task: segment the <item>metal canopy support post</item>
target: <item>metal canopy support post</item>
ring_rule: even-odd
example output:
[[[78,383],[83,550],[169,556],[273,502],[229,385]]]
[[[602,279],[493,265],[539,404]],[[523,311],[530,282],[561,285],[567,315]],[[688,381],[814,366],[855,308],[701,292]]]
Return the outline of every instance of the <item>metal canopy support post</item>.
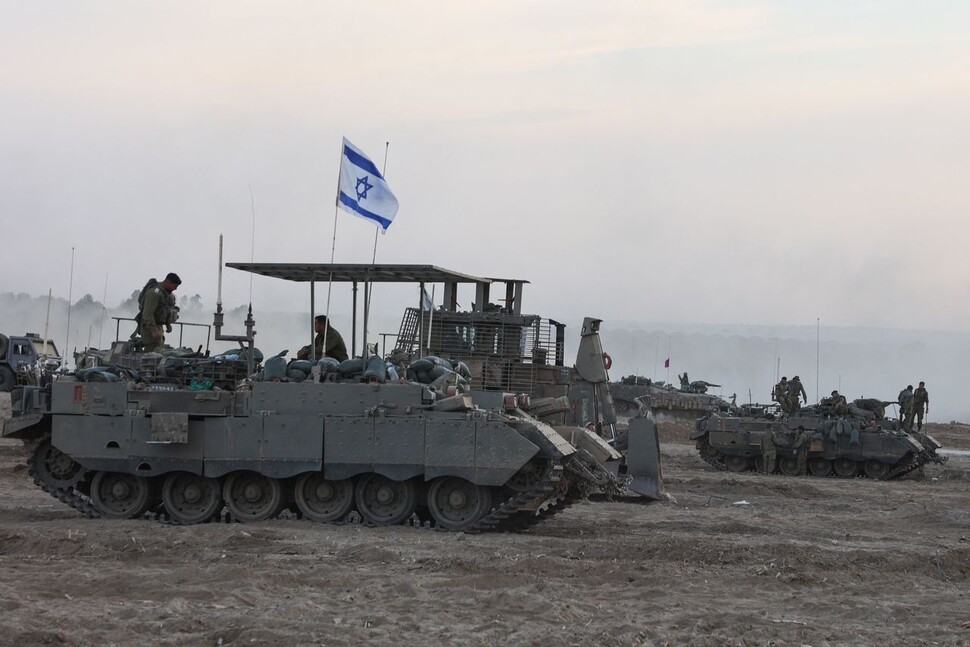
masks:
[[[424,357],[424,343],[425,319],[424,304],[425,282],[419,282],[418,306],[419,316],[418,343],[418,357]]]
[[[363,323],[362,334],[362,349],[361,356],[366,362],[367,356],[367,332],[369,316],[369,304],[370,282],[365,280],[364,285]]]
[[[446,281],[444,284],[443,305],[449,312],[456,312],[458,307],[457,302],[457,282],[451,281]]]
[[[476,285],[476,299],[473,310],[477,312],[484,312],[489,300],[489,290],[490,284],[486,282],[478,282]]]
[[[314,362],[318,359],[315,355],[315,341],[314,337],[315,331],[315,319],[316,315],[315,308],[315,280],[310,280],[310,308],[311,312],[310,327],[310,341],[309,345],[310,351],[310,357]]]
[[[356,350],[357,328],[358,323],[357,319],[358,287],[358,283],[355,279],[352,284],[353,301],[352,304],[352,318],[353,322],[352,329],[352,342],[351,357],[356,357]]]

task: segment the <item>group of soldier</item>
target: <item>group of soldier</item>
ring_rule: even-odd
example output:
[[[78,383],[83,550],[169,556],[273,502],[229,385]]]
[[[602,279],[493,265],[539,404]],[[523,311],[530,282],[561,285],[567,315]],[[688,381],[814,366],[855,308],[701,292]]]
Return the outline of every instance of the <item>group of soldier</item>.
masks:
[[[902,421],[904,430],[908,431],[912,431],[915,418],[916,424],[917,432],[921,432],[924,415],[929,413],[929,400],[928,393],[925,387],[925,382],[920,381],[918,388],[914,389],[912,385],[909,385],[900,392],[898,398],[898,402],[900,406],[900,417]]]
[[[807,394],[801,381],[799,376],[796,375],[790,380],[785,376],[782,377],[780,382],[776,384],[772,392],[772,399],[779,403],[783,411],[786,415],[795,415],[801,406],[800,402],[807,404],[808,400]]]
[[[925,382],[921,381],[916,389],[910,384],[900,392],[897,401],[900,407],[900,419],[905,430],[911,432],[915,421],[917,432],[921,431],[925,414],[929,414],[929,397],[925,386]],[[773,387],[772,399],[778,403],[785,414],[791,416],[798,412],[803,403],[808,404],[807,395],[798,375],[790,380],[785,376]],[[837,390],[833,390],[830,397],[823,398],[819,404],[832,408],[837,415],[843,415],[854,412],[860,415],[872,412],[880,419],[884,414],[884,406],[892,403],[869,399],[854,401],[855,408]],[[858,411],[861,407],[865,411]]]

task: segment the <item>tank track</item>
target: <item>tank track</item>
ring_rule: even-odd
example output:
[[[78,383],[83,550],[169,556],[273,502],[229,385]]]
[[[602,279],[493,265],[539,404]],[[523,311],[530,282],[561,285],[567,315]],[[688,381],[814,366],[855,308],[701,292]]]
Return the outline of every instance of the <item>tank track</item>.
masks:
[[[723,455],[712,447],[705,436],[705,437],[696,440],[696,446],[702,459],[716,469],[724,472],[727,468],[723,460]]]
[[[543,502],[538,511],[532,512],[526,507],[540,499],[547,499],[550,493],[563,486],[563,465],[555,465],[547,468],[540,479],[529,489],[509,497],[474,524],[460,532],[470,533],[519,531],[533,526],[555,515],[584,497],[573,487],[567,487],[565,495]],[[37,438],[24,441],[28,474],[36,485],[59,501],[81,513],[86,518],[97,519],[105,516],[88,495],[73,485],[65,487],[45,481],[36,463],[37,450],[46,442],[50,443],[50,433]],[[148,512],[141,518],[168,524],[179,525],[161,507],[159,511]],[[361,516],[354,511],[345,517],[324,525],[346,525],[353,524],[366,525]],[[399,525],[445,531],[432,521],[415,524],[410,517]],[[228,513],[220,512],[209,521],[233,522]],[[77,480],[78,485],[84,483],[92,473],[83,471]]]
[[[56,499],[81,513],[84,517],[94,519],[103,517],[102,512],[93,503],[90,498],[73,485],[64,487],[44,480],[39,472],[36,462],[37,451],[45,442],[49,443],[51,439],[50,434],[45,434],[37,438],[24,440],[27,470],[28,474],[36,485]],[[76,482],[80,484],[86,480],[88,473],[82,472]]]

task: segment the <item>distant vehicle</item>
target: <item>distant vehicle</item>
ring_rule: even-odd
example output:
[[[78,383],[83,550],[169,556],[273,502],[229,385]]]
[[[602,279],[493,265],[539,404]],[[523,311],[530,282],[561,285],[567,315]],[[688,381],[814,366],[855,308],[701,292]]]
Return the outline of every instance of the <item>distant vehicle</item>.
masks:
[[[53,372],[60,368],[62,360],[53,341],[45,340],[35,333],[27,333],[22,336],[7,336],[0,333],[0,392],[10,392],[16,385],[39,384],[48,381]]]
[[[699,418],[714,412],[726,412],[732,409],[734,403],[706,391],[709,386],[718,386],[701,380],[683,385],[679,388],[661,381],[654,381],[646,377],[630,375],[624,377],[618,382],[610,382],[610,390],[620,419],[638,416],[645,409],[648,416],[657,422],[674,421],[693,422]]]
[[[744,405],[732,414],[713,413],[698,420],[692,438],[702,459],[716,468],[736,472],[751,470],[777,472],[787,476],[809,475],[820,477],[832,476],[852,478],[862,475],[879,481],[897,478],[920,468],[929,462],[942,463],[947,459],[936,451],[942,446],[930,435],[903,431],[898,420],[884,418],[855,407],[839,413],[832,406],[821,404],[801,408],[795,415],[785,416],[777,405]],[[767,447],[774,447],[775,461],[765,455]]]

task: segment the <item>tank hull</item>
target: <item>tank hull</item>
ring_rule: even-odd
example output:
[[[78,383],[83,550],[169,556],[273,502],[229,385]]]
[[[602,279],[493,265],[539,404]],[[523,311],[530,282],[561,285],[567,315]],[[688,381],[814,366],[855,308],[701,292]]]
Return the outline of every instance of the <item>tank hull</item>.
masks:
[[[750,417],[734,417],[711,414],[697,421],[692,437],[702,458],[716,468],[739,472],[752,470],[794,476],[801,475],[851,477],[863,476],[883,480],[900,477],[930,462],[942,462],[946,459],[935,452],[941,446],[929,436],[920,438],[901,430],[894,420],[866,421],[845,417],[795,416],[781,419]]]
[[[564,440],[552,427],[518,412],[479,409],[468,396],[450,399],[446,406],[420,384],[304,383],[253,383],[250,389],[235,391],[196,391],[109,383],[60,380],[49,386],[47,396],[31,398],[46,405],[46,411],[19,411],[3,435],[24,439],[30,474],[37,485],[87,516],[131,518],[148,515],[186,524],[225,518],[248,522],[272,518],[287,509],[316,521],[343,523],[357,521],[378,525],[423,522],[450,530],[473,531],[528,526],[543,519],[551,508],[562,508],[591,486],[589,477],[603,478],[604,470]]]

